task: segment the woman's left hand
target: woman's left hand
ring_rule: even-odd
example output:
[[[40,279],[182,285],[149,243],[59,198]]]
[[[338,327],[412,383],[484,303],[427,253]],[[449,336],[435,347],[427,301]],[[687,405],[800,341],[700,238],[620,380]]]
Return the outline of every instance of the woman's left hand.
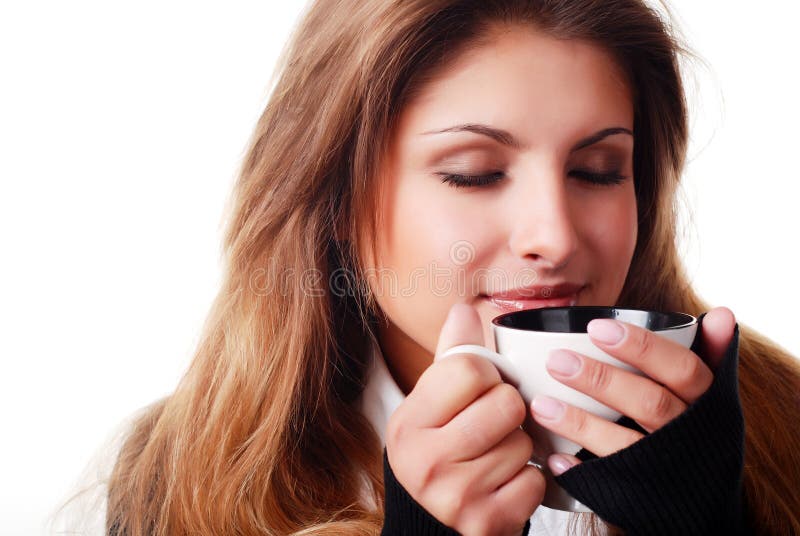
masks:
[[[721,361],[732,339],[736,320],[729,308],[717,307],[708,312],[702,322],[701,357],[685,347],[643,328],[610,319],[592,320],[587,329],[593,343],[608,354],[642,371],[647,377],[640,376],[611,365],[602,363],[586,356],[565,350],[553,351],[547,361],[548,371],[556,380],[585,394],[635,420],[644,429],[652,433],[679,415],[708,389],[713,380],[713,371]],[[532,414],[538,424],[578,444],[598,456],[606,456],[629,446],[643,437],[639,432],[601,418],[552,398],[539,395],[531,404]],[[551,471],[557,476],[580,462],[575,456],[554,453],[548,461]]]

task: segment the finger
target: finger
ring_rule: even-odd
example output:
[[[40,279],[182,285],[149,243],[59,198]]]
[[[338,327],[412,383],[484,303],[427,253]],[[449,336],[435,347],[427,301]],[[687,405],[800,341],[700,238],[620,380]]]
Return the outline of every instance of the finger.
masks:
[[[520,429],[516,428],[492,448],[474,460],[457,462],[457,470],[464,472],[466,478],[473,481],[471,486],[485,493],[492,492],[515,476],[531,457],[533,452],[533,443],[529,435]]]
[[[586,449],[598,456],[606,456],[631,445],[644,436],[636,431],[605,420],[590,413],[552,398],[544,396],[536,396],[531,405],[533,417],[537,423],[551,431],[582,446]]]
[[[500,374],[491,362],[484,358],[469,354],[450,357],[435,363],[423,372],[414,388],[398,410],[402,412],[420,427],[442,427],[478,398],[495,386],[503,383]],[[407,414],[414,411],[414,415]]]
[[[448,349],[458,345],[467,344],[471,344],[484,345],[484,340],[481,321],[478,313],[474,307],[464,303],[457,303],[452,306],[444,323],[440,331],[436,352],[436,356],[439,356]]]
[[[518,391],[507,383],[498,383],[462,411],[443,427],[448,447],[453,450],[450,460],[458,461],[471,460],[482,455],[499,443],[502,439],[523,423],[527,413],[526,405]]]
[[[581,463],[581,460],[574,456],[569,454],[558,453],[549,456],[547,461],[549,469],[554,476],[558,476],[575,466]]]
[[[502,519],[507,519],[511,522],[515,522],[522,525],[531,517],[544,498],[545,486],[545,477],[539,469],[532,465],[526,464],[512,479],[498,488],[488,499],[496,506],[495,515]]]
[[[729,345],[732,341],[736,322],[735,316],[731,310],[725,307],[717,307],[708,312],[703,319],[702,326],[702,356],[711,369],[716,369],[721,362]]]
[[[415,411],[414,422],[423,427],[439,427],[449,422],[452,418],[489,389],[502,381],[497,369],[488,360],[469,354],[457,354],[458,359],[435,359],[434,363],[423,372],[407,399],[407,403],[400,407],[401,412]],[[456,303],[451,308],[441,330],[436,352],[437,357],[453,346],[465,344],[484,344],[480,318],[476,310],[467,304]]]
[[[609,364],[601,362],[568,350],[554,350],[549,355],[546,364],[549,373],[560,382],[579,391],[635,420],[649,432],[659,428],[676,417],[686,409],[686,404],[665,387],[649,379],[624,370]]]
[[[655,381],[664,385],[684,401],[688,403],[693,402],[703,394],[711,384],[713,377],[711,370],[694,352],[678,343],[656,334],[648,329],[611,319],[594,319],[587,325],[587,330],[593,343],[608,354],[640,370]]]

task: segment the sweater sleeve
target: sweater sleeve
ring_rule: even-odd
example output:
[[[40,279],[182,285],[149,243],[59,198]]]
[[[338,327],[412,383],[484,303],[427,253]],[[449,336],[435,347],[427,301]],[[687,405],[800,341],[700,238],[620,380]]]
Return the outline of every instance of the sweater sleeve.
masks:
[[[383,536],[458,536],[460,533],[442,523],[421,506],[405,489],[397,480],[389,464],[387,453],[384,448],[383,460],[385,493],[384,507],[385,513],[384,523],[381,534]],[[530,520],[527,521],[521,536],[527,536],[530,526]]]
[[[591,509],[606,521],[626,530],[627,534],[665,535],[670,534],[747,534],[742,486],[744,447],[744,420],[738,394],[738,356],[739,328],[737,324],[731,341],[709,389],[680,415],[662,427],[632,445],[613,454],[599,458],[583,450],[578,455],[584,462],[556,477],[556,481],[573,496]],[[697,354],[701,343],[703,313],[698,320],[698,331],[691,349]],[[623,418],[619,423],[639,429],[631,419]]]

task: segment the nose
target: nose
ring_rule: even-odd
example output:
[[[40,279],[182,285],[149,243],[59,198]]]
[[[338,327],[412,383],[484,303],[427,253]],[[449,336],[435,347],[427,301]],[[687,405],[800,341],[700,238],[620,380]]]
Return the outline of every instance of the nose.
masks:
[[[509,238],[509,246],[513,254],[520,258],[536,260],[542,268],[558,269],[566,265],[576,252],[578,245],[578,237],[566,187],[567,183],[562,173],[552,170],[523,178],[518,181],[519,188],[514,192],[509,192],[511,197],[509,214],[511,219],[511,230]]]

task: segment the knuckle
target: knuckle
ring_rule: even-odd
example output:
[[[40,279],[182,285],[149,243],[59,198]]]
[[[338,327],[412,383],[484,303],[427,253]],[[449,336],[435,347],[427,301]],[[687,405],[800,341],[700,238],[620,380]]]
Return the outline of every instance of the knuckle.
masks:
[[[389,453],[391,468],[397,479],[412,495],[424,494],[441,479],[446,466],[438,449],[433,445],[424,446],[420,445],[415,448],[398,448]],[[420,455],[424,451],[424,456]]]
[[[463,415],[456,421],[457,425],[458,436],[456,442],[470,449],[484,450],[490,447],[489,441],[486,435],[483,424],[472,416]]]
[[[483,359],[478,356],[469,355],[465,355],[463,359],[459,359],[458,376],[461,383],[465,388],[472,392],[480,392],[489,382],[486,380],[491,377],[491,371],[487,370],[490,363],[485,363]]]
[[[655,342],[655,335],[648,330],[638,330],[639,334],[637,338],[634,354],[634,358],[639,361],[644,360],[651,352]]]
[[[463,513],[466,508],[467,502],[465,495],[460,486],[451,486],[438,491],[435,495],[435,507],[442,515],[443,519],[456,520],[463,517]]]
[[[481,470],[471,470],[467,471],[464,471],[462,475],[463,481],[463,489],[468,490],[475,490],[482,485],[485,472]]]
[[[466,357],[473,365],[482,378],[489,380],[493,383],[500,383],[502,380],[498,371],[494,365],[486,358],[474,354],[470,354]]]
[[[591,423],[587,412],[579,410],[575,411],[572,411],[572,418],[570,420],[574,431],[577,436],[584,436],[589,434]]]
[[[452,421],[450,429],[446,431],[447,435],[447,440],[442,443],[449,445],[459,445],[461,452],[484,452],[490,449],[494,442],[490,437],[485,424],[482,420],[470,414],[465,414]]]
[[[497,386],[493,394],[495,398],[495,403],[500,414],[508,420],[510,425],[516,427],[522,424],[527,414],[527,408],[519,392],[511,385],[504,383]]]
[[[400,444],[407,433],[407,424],[399,413],[395,412],[390,417],[387,424],[386,433],[386,440],[387,444],[392,446]]]
[[[416,490],[424,490],[430,487],[436,481],[440,474],[440,465],[434,461],[424,464],[420,471],[412,477],[413,486],[414,486]]]
[[[514,478],[514,488],[513,493],[506,494],[502,500],[494,501],[487,505],[487,510],[483,517],[494,521],[493,525],[488,528],[488,532],[478,532],[474,534],[519,534],[519,528],[515,528],[512,533],[511,527],[522,527],[533,514],[543,500],[545,487],[545,480],[540,470],[532,466],[525,466]]]
[[[512,432],[512,439],[522,455],[524,455],[524,459],[529,459],[533,456],[534,448],[533,441],[527,433],[520,429],[517,429]]]
[[[542,471],[532,466],[527,466],[524,470],[529,481],[527,488],[527,495],[529,498],[530,514],[523,519],[528,519],[535,509],[543,500],[546,486],[546,479]]]
[[[700,377],[701,367],[700,368],[701,363],[699,359],[693,356],[688,356],[679,360],[679,367],[678,376],[675,381],[676,385],[680,387],[687,387],[695,380]]]
[[[436,483],[442,479],[445,472],[446,464],[441,455],[434,446],[433,448],[423,447],[421,449],[411,452],[406,452],[406,462],[402,467],[406,481],[404,484],[408,483],[408,491],[423,493],[435,487]],[[425,452],[425,456],[419,456],[419,452]]]
[[[653,417],[660,420],[670,417],[672,413],[672,404],[673,400],[671,395],[665,388],[649,389],[644,393],[642,403],[643,408],[647,416]]]
[[[492,520],[498,518],[491,511],[487,512],[480,510],[476,512],[472,512],[459,521],[459,526],[456,527],[459,534],[472,535],[494,535],[498,533]]]
[[[519,519],[514,520],[524,522],[532,515],[534,511],[542,501],[544,497],[546,482],[544,475],[540,470],[528,464],[519,474],[517,478],[522,479],[519,495],[519,501],[520,505],[525,507],[519,509]]]
[[[611,380],[611,368],[603,363],[595,362],[589,367],[588,378],[587,380],[592,392],[597,393],[605,392],[608,388]]]

